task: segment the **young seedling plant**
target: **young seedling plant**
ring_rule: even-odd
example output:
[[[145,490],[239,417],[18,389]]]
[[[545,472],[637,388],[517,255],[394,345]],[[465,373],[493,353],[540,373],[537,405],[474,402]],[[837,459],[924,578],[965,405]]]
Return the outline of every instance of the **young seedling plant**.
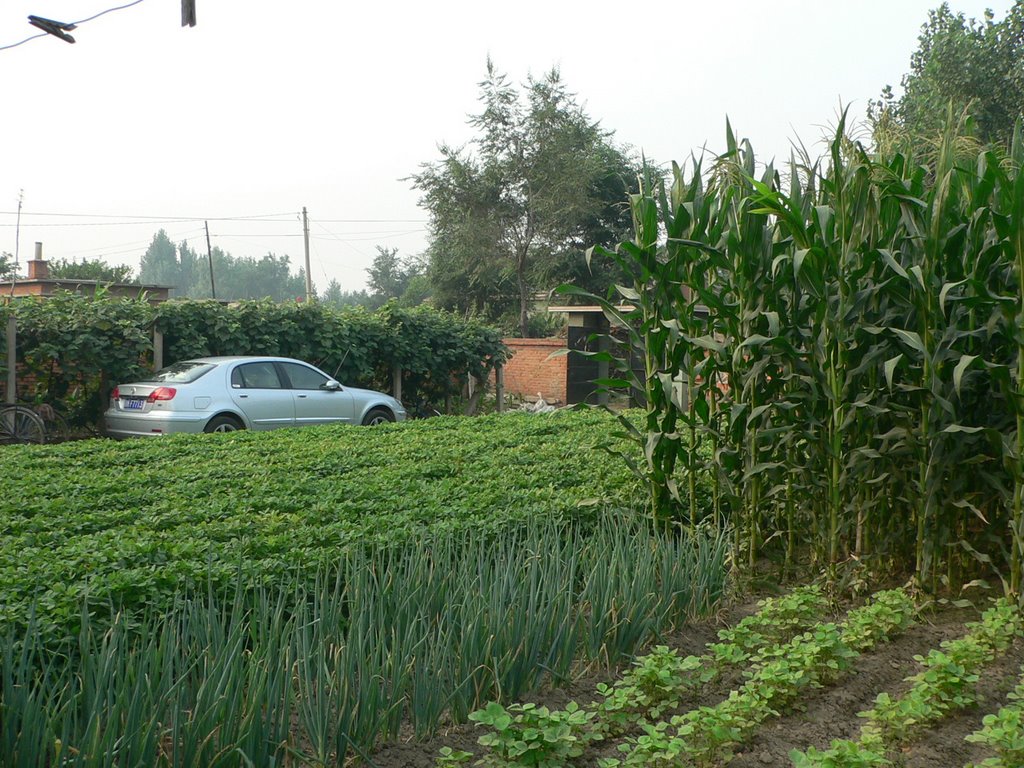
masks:
[[[1009,703],[999,709],[997,713],[985,715],[981,728],[966,737],[967,741],[983,745],[995,752],[995,756],[986,759],[979,763],[969,765],[968,768],[1013,768],[1024,765],[1024,670],[1015,689],[1008,695]]]
[[[805,753],[795,749],[790,755],[796,768],[857,768],[892,764],[886,756],[911,741],[921,731],[951,713],[972,705],[976,700],[975,686],[981,669],[1009,647],[1022,630],[1022,616],[1017,606],[1006,599],[1001,599],[983,613],[980,621],[968,623],[966,634],[958,639],[944,642],[925,656],[914,656],[924,669],[908,679],[911,688],[899,698],[886,693],[879,694],[874,708],[858,714],[868,720],[858,740],[834,740],[828,750],[808,749]],[[997,740],[1006,733],[997,732],[996,720],[985,719],[996,727],[984,736],[975,735],[975,741],[991,737]],[[1004,764],[996,762],[989,764],[983,763],[984,768],[995,768]],[[1005,765],[1020,766],[1021,762],[1010,762]]]
[[[588,742],[600,737],[589,724],[595,714],[583,710],[574,702],[570,702],[564,710],[553,710],[530,703],[510,705],[507,709],[496,702],[491,702],[483,709],[470,713],[469,718],[480,726],[489,726],[492,731],[478,738],[481,745],[491,749],[474,764],[481,767],[530,768],[559,768],[582,754]]]
[[[677,707],[683,693],[713,680],[729,669],[764,660],[764,653],[775,644],[791,638],[793,634],[813,625],[822,612],[828,609],[828,601],[818,585],[808,585],[795,589],[785,596],[760,600],[758,612],[743,619],[734,627],[721,630],[718,634],[719,642],[708,644],[708,653],[700,657],[691,655],[684,657],[666,646],[658,646],[650,653],[635,660],[631,669],[613,685],[600,684],[597,690],[605,699],[591,706],[597,711],[597,724],[604,734],[620,734],[628,731],[631,726],[657,722],[663,713]]]
[[[681,765],[703,768],[728,762],[736,745],[742,742],[767,719],[793,707],[801,693],[810,687],[818,687],[834,682],[860,653],[896,634],[912,620],[915,610],[912,600],[902,592],[885,592],[864,606],[851,611],[843,624],[821,623],[786,643],[767,648],[760,654],[762,661],[746,673],[747,682],[716,706],[699,708],[672,718],[669,723],[643,724],[644,734],[618,746],[627,755],[621,760],[607,758],[600,763],[601,768],[621,766],[642,766],[646,768],[668,768]]]

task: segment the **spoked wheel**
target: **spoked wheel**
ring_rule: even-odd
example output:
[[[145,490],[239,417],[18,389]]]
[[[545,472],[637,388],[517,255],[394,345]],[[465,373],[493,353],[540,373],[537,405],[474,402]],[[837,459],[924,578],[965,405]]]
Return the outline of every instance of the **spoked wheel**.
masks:
[[[57,443],[66,441],[70,436],[71,430],[64,416],[50,404],[43,403],[34,409],[36,413],[40,416],[44,423],[48,443]]]
[[[237,431],[245,428],[240,422],[229,416],[216,416],[207,423],[204,429],[205,433],[224,433]]]
[[[0,444],[44,443],[46,439],[46,426],[42,418],[31,409],[21,406],[8,406],[0,408]]]
[[[373,408],[367,413],[362,422],[364,426],[375,426],[396,421],[394,415],[390,410],[382,408]]]

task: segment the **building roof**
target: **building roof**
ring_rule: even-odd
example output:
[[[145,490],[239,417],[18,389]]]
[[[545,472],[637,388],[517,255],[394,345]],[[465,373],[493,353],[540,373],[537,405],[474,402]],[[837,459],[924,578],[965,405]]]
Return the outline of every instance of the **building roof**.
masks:
[[[600,314],[605,311],[602,307],[595,305],[565,305],[561,306],[548,306],[548,313],[590,314]],[[694,314],[701,316],[707,316],[709,312],[708,308],[703,305],[694,305]],[[636,306],[620,304],[614,307],[617,311],[626,312],[634,310]]]
[[[43,297],[51,297],[62,291],[85,293],[92,295],[102,288],[114,296],[140,296],[145,293],[151,301],[167,300],[171,286],[155,284],[125,283],[113,283],[104,281],[80,279],[48,278],[35,278],[17,279],[0,283],[0,296],[26,297],[30,296]]]

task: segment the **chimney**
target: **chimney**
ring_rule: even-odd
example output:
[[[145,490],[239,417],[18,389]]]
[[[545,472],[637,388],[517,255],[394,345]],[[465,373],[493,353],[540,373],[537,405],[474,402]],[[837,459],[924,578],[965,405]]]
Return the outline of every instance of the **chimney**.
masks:
[[[27,261],[28,271],[28,280],[46,280],[50,278],[48,264],[42,257],[42,242],[35,242],[35,254],[34,259]]]

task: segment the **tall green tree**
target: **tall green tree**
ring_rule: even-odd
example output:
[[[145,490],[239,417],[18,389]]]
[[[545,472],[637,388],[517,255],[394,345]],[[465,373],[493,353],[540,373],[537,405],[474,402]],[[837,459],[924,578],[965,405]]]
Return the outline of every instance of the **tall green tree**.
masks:
[[[141,282],[162,285],[173,286],[170,295],[181,295],[187,290],[187,284],[182,283],[182,276],[176,248],[174,244],[170,239],[165,230],[161,229],[154,236],[150,244],[140,260],[139,278]]]
[[[392,299],[410,298],[414,304],[421,302],[414,299],[423,295],[423,285],[416,280],[424,273],[423,265],[416,258],[403,258],[398,255],[398,249],[377,246],[377,253],[371,266],[367,270],[369,291],[377,307]],[[405,297],[411,286],[413,287],[409,297]]]
[[[1004,18],[997,22],[989,9],[982,20],[968,19],[961,13],[954,13],[946,3],[931,11],[918,39],[918,46],[911,57],[910,70],[902,79],[903,93],[898,99],[888,85],[880,99],[871,106],[876,132],[886,133],[895,127],[915,137],[938,138],[951,107],[956,115],[967,111],[975,121],[977,138],[986,143],[996,143],[1009,147],[1015,123],[1024,113],[1024,0],[1017,0]]]
[[[50,262],[49,270],[52,277],[62,279],[69,279],[92,280],[109,283],[119,283],[136,282],[132,276],[133,270],[129,265],[111,265],[100,259],[91,260],[85,257],[82,261],[62,259]]]
[[[631,217],[623,204],[637,175],[637,164],[612,142],[612,134],[590,118],[554,68],[539,78],[529,77],[521,89],[514,85],[488,59],[486,79],[480,84],[482,111],[469,119],[477,134],[467,148],[441,147],[441,160],[425,164],[411,179],[431,217],[428,272],[437,304],[466,311],[474,310],[493,316],[513,309],[520,332],[526,335],[532,294],[576,277],[586,281],[584,249],[592,245],[613,243],[628,231]]]

